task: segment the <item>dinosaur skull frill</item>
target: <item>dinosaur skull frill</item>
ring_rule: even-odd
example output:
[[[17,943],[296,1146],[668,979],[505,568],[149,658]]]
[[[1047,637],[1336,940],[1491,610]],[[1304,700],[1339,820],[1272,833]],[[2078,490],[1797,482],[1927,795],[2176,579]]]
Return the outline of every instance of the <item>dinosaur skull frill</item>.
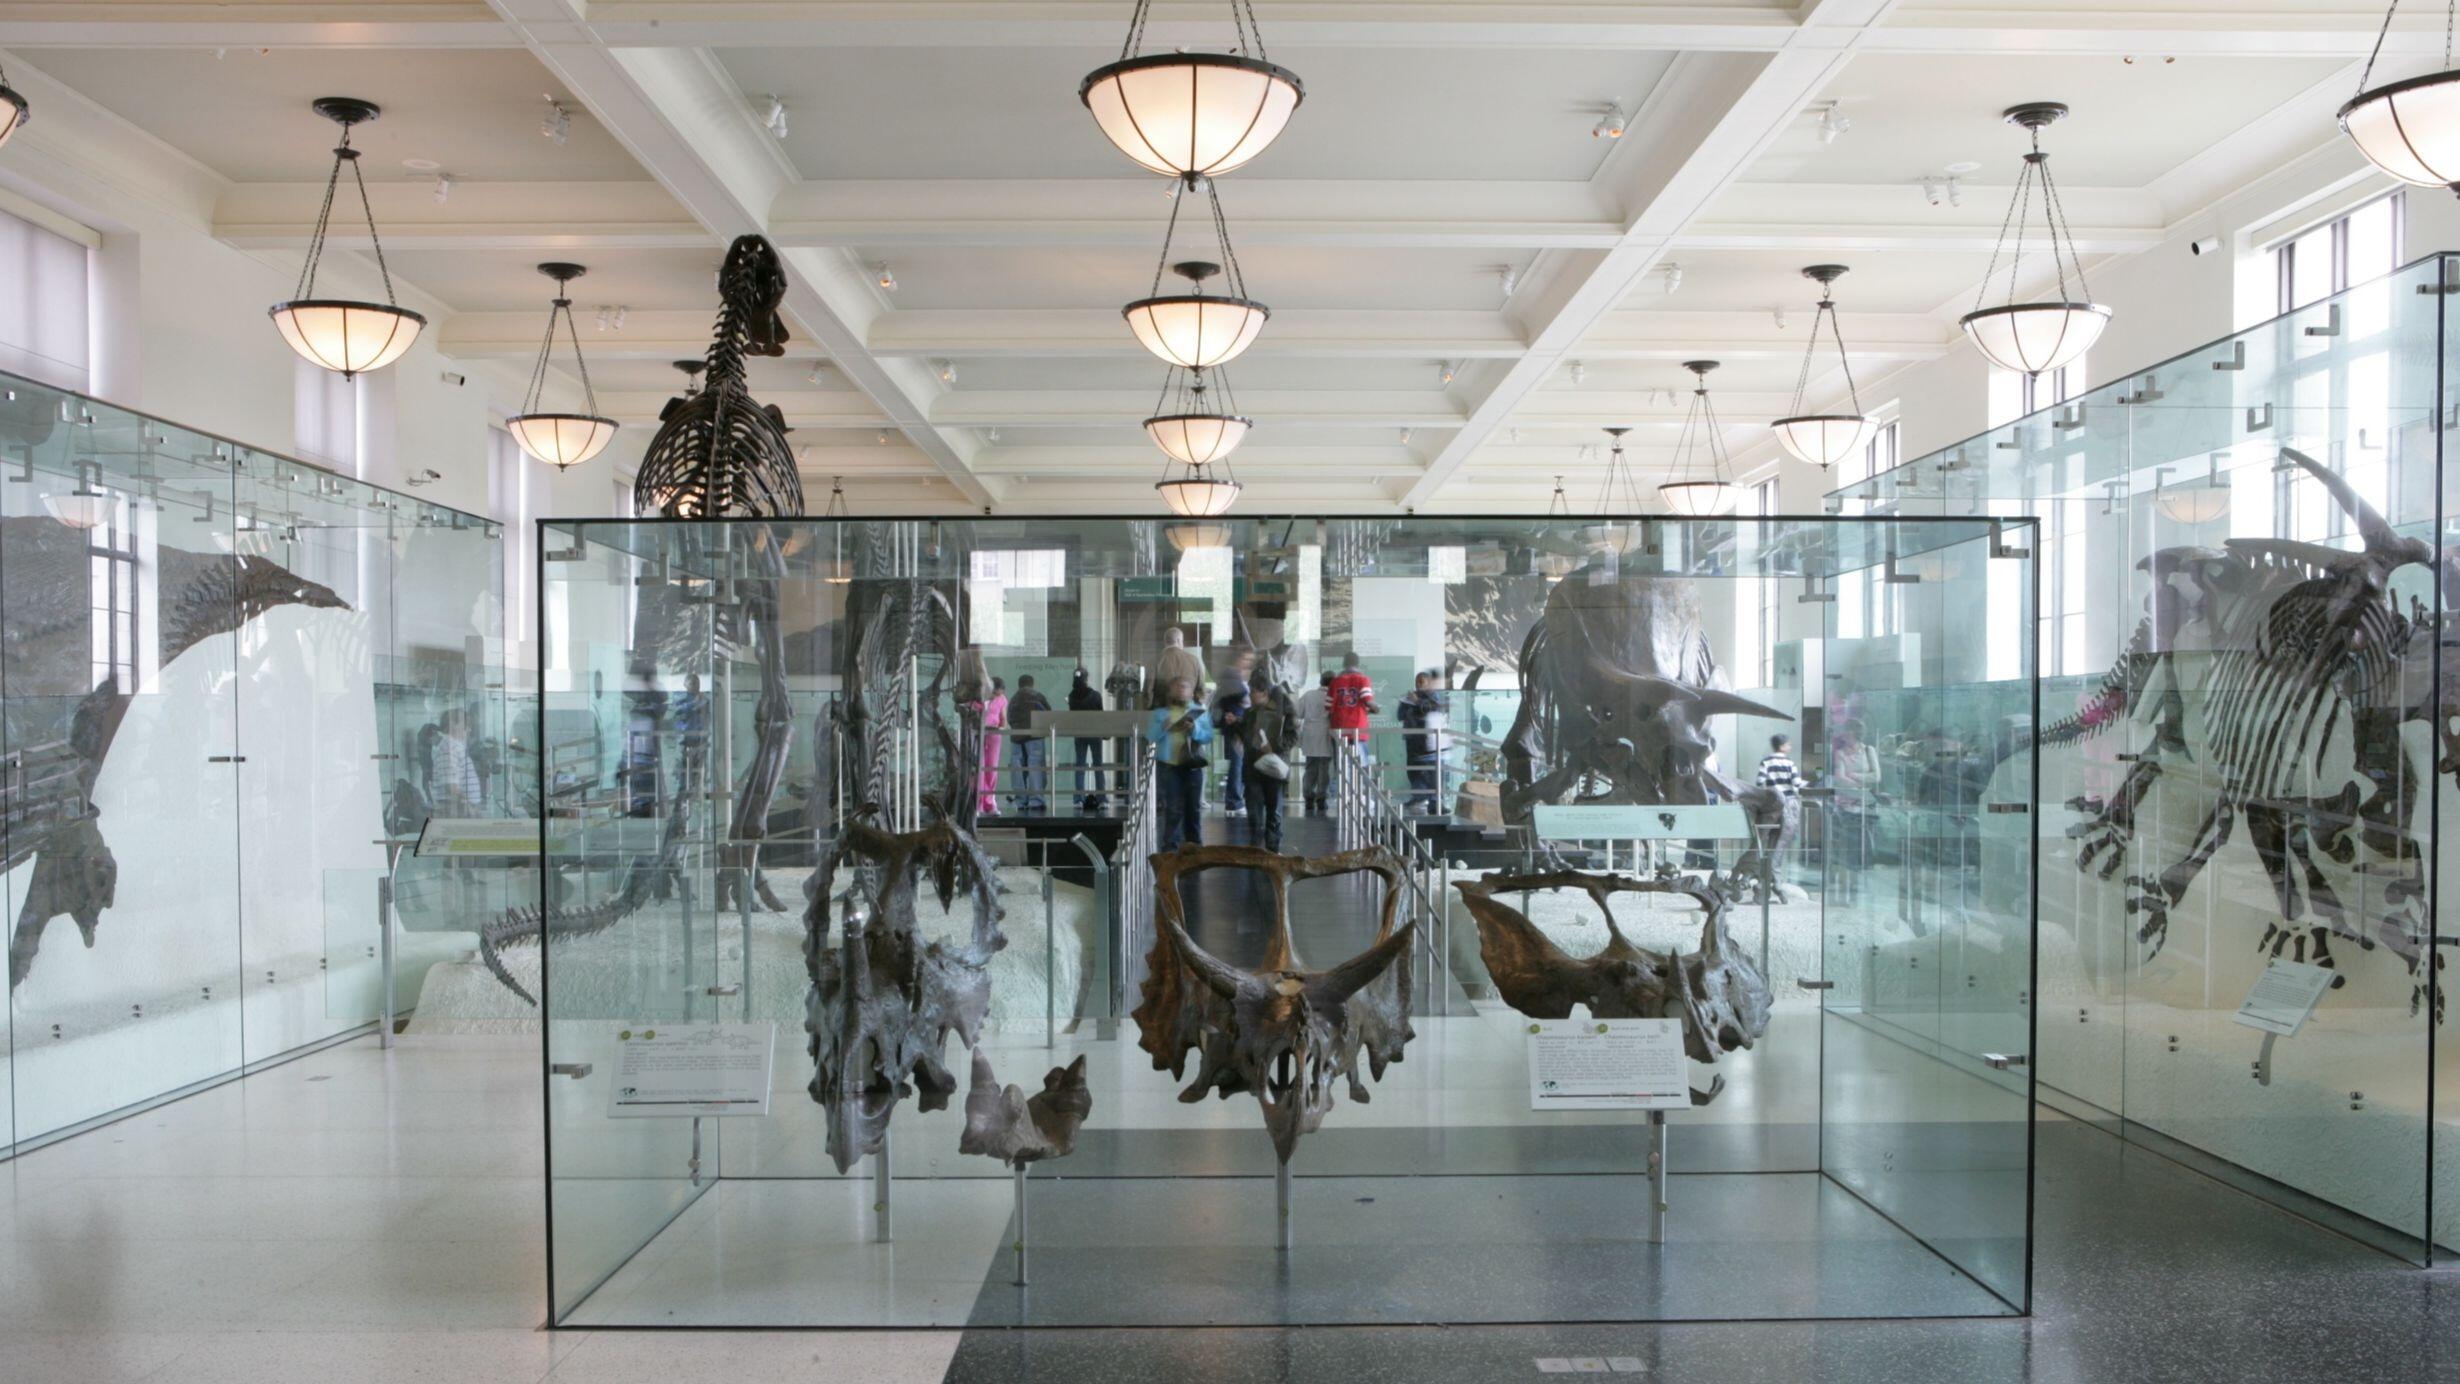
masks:
[[[1395,927],[1401,875],[1395,858],[1379,848],[1316,858],[1292,857],[1251,847],[1206,845],[1153,855],[1159,921],[1134,1019],[1156,1067],[1183,1077],[1187,1053],[1198,1054],[1199,1071],[1178,1097],[1185,1102],[1252,1091],[1281,1162],[1288,1163],[1300,1138],[1318,1128],[1335,1101],[1335,1079],[1347,1079],[1351,1100],[1371,1099],[1359,1071],[1361,1057],[1377,1080],[1410,1041],[1408,952],[1415,928]],[[1229,965],[1193,942],[1185,930],[1180,879],[1215,867],[1253,870],[1269,881],[1274,901],[1274,927],[1262,965],[1251,971]],[[1367,950],[1325,971],[1307,970],[1297,958],[1290,924],[1289,889],[1295,879],[1373,873],[1384,885],[1377,939]]]

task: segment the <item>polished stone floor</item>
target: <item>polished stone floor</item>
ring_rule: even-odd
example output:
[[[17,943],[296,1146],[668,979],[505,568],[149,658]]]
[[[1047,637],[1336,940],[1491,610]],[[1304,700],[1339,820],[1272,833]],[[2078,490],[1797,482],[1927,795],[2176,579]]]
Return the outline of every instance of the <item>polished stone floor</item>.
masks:
[[[924,1384],[928,1381],[1411,1381],[1416,1384],[1532,1378],[1585,1361],[1730,1384],[1759,1380],[1998,1381],[2423,1381],[2460,1377],[2460,1275],[2415,1271],[2084,1126],[2052,1120],[2041,1127],[2036,1311],[2031,1320],[1688,1324],[1653,1327],[1478,1327],[860,1332],[543,1331],[539,1078],[534,1048],[516,1039],[416,1040],[385,1054],[369,1040],[326,1051],[0,1165],[0,1379],[19,1384],[197,1381],[712,1381],[716,1384],[802,1379]]]

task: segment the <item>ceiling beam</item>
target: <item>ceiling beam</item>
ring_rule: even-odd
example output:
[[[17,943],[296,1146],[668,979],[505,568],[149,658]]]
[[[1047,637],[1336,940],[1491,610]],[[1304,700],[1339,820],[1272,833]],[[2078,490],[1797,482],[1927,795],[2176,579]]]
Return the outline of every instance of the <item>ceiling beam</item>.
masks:
[[[1632,190],[1624,205],[1636,208],[1617,249],[1571,257],[1535,303],[1531,349],[1481,397],[1464,425],[1398,499],[1405,509],[1424,503],[1553,372],[1570,351],[1623,301],[1634,284],[1665,256],[1674,237],[1701,214],[1780,135],[1847,61],[1851,40],[1887,14],[1895,0],[1811,0],[1803,8],[1803,32],[1820,31],[1822,41],[1761,56],[1683,54],[1641,108],[1618,156],[1623,162],[1600,175],[1621,178]]]
[[[744,107],[741,94],[706,52],[617,50],[599,44],[584,30],[582,0],[490,0],[536,55],[694,219],[721,241],[767,232],[767,212],[795,173]],[[884,309],[849,259],[825,251],[785,249],[788,291],[781,308],[791,331],[818,345],[970,502],[987,505],[993,497],[966,466],[964,441],[942,434],[928,420],[936,383],[919,363],[873,358],[862,343],[869,321]]]

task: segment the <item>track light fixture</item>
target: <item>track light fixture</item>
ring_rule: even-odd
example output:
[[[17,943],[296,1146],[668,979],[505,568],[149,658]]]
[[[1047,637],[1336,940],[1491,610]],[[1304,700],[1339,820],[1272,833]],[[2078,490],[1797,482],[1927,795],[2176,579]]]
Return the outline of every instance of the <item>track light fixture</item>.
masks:
[[[781,98],[774,94],[769,94],[766,112],[762,122],[765,129],[780,141],[788,137],[789,130],[787,110]]]
[[[1659,272],[1662,277],[1664,295],[1671,296],[1679,292],[1682,286],[1684,275],[1683,267],[1677,262],[1669,261],[1660,266]]]
[[[1628,130],[1628,119],[1617,101],[1607,105],[1604,113],[1590,131],[1591,137],[1613,140],[1622,138]]]
[[[2441,70],[2368,88],[2399,0],[2391,0],[2381,32],[2361,74],[2358,93],[2339,110],[2338,123],[2366,159],[2391,176],[2419,186],[2446,186],[2460,192],[2460,70],[2454,70],[2452,47],[2453,24],[2460,5],[2447,1],[2447,18]]]
[[[1440,382],[1445,385],[1453,383],[1457,376],[1457,366],[1451,362],[1442,362],[1439,366],[1439,372]]]
[[[432,193],[433,202],[443,204],[448,201],[456,181],[449,173],[441,173],[437,176]]]
[[[1823,264],[1806,267],[1802,275],[1821,285],[1822,293],[1808,337],[1790,416],[1778,419],[1771,425],[1784,449],[1798,460],[1827,469],[1860,449],[1872,426],[1860,404],[1833,299],[1833,284],[1849,271],[1843,265]],[[1851,413],[1813,413],[1806,408],[1807,391],[1818,348],[1819,327],[1823,321],[1830,327],[1849,394]]]
[[[551,93],[544,95],[550,109],[541,122],[540,133],[560,147],[568,143],[571,131],[571,115]]]
[[[1587,378],[1587,370],[1584,362],[1576,360],[1569,364],[1567,374],[1570,384],[1576,388],[1582,386]]]
[[[806,377],[807,383],[814,386],[821,386],[824,382],[824,375],[827,365],[826,361],[814,360]]]
[[[311,103],[312,109],[341,126],[341,136],[294,297],[269,308],[269,315],[291,349],[312,363],[348,378],[391,364],[409,349],[425,324],[423,315],[398,306],[359,165],[359,152],[349,143],[353,126],[375,120],[381,111],[374,103],[346,97],[324,97]],[[384,303],[315,297],[315,277],[327,239],[339,177],[347,164],[358,191],[385,294]]]
[[[1852,121],[1841,112],[1842,101],[1830,100],[1817,107],[1820,111],[1816,134],[1823,145],[1832,144],[1840,136],[1850,131],[1852,127]]]
[[[1519,280],[1519,270],[1516,266],[1504,265],[1498,271],[1502,297],[1508,302],[1516,290]]]
[[[2042,130],[2069,113],[2065,104],[2034,101],[2008,109],[2004,119],[2030,132],[2031,144],[2012,199],[2007,223],[1979,292],[1976,308],[1959,323],[1983,355],[2002,367],[2036,376],[2078,359],[2094,344],[2111,319],[2111,309],[2091,302],[2081,263],[2040,142]],[[2056,298],[2019,301],[2027,205],[2037,192],[2043,207],[2047,247],[2057,282]],[[2007,257],[2006,299],[1996,307],[1987,304],[2002,255]]]
[[[539,264],[538,271],[557,283],[556,296],[552,301],[545,334],[521,412],[505,420],[509,431],[528,454],[563,471],[587,461],[601,452],[620,428],[616,420],[597,414],[594,393],[571,314],[568,284],[586,272],[582,266],[562,261]],[[558,318],[564,323],[584,392],[584,412],[543,412],[541,408]]]
[[[952,385],[957,381],[957,369],[952,360],[942,359],[934,363],[934,373],[943,384]]]
[[[1230,0],[1236,43],[1232,53],[1175,52],[1139,54],[1152,0],[1137,0],[1120,58],[1089,73],[1080,83],[1079,96],[1106,138],[1139,166],[1184,180],[1229,172],[1246,164],[1275,141],[1304,97],[1298,75],[1268,61],[1250,0]]]
[[[893,293],[898,289],[897,281],[889,265],[884,262],[873,265],[874,281],[882,291]]]

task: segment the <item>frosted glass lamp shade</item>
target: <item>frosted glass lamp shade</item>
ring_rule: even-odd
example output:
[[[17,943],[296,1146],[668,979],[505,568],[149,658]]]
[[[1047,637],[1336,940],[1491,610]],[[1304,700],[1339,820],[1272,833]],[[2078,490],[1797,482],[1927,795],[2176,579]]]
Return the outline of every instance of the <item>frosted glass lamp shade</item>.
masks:
[[[1152,417],[1143,422],[1148,434],[1160,449],[1173,460],[1193,466],[1204,466],[1228,457],[1242,443],[1252,426],[1251,420],[1240,416],[1203,413],[1188,413]]]
[[[2229,509],[2229,491],[2226,485],[2199,484],[2162,488],[2155,496],[2156,507],[2167,518],[2176,523],[2192,525],[2209,522],[2225,515]]]
[[[1184,477],[1156,482],[1156,489],[1172,513],[1186,517],[1210,518],[1224,514],[1233,506],[1242,487],[1238,482],[1214,477],[1202,467],[1191,467]]]
[[[90,530],[111,519],[117,502],[115,496],[82,489],[71,493],[47,495],[42,502],[55,519],[71,528]]]
[[[30,111],[26,99],[12,88],[0,84],[0,146],[5,146],[11,137],[27,123]]]
[[[1871,425],[1869,418],[1859,415],[1804,415],[1777,419],[1771,426],[1784,449],[1797,460],[1826,469],[1854,455],[1870,435]]]
[[[1121,311],[1139,342],[1164,362],[1190,369],[1208,369],[1238,357],[1255,340],[1269,316],[1269,307],[1243,298],[1189,294],[1150,298],[1130,303]]]
[[[534,458],[562,470],[586,462],[602,452],[620,427],[613,419],[593,415],[561,413],[533,413],[509,417],[505,424],[522,449]]]
[[[1658,486],[1658,494],[1671,513],[1694,518],[1715,516],[1731,512],[1738,500],[1737,488],[1728,481],[1698,481],[1670,482]]]
[[[1970,312],[1959,321],[1963,330],[1988,359],[2003,368],[2038,376],[2082,357],[2096,342],[2111,318],[2111,310],[2098,304],[2056,301],[2005,305]]]
[[[2362,92],[2341,108],[2338,122],[2365,158],[2392,177],[2420,186],[2448,186],[2460,182],[2460,69],[2416,77]]]
[[[1237,55],[1181,52],[1133,57],[1095,69],[1080,84],[1080,98],[1105,136],[1134,162],[1151,171],[1171,176],[1216,175],[1242,167],[1276,140],[1304,95],[1296,74],[1270,63]]]
[[[301,356],[319,367],[351,377],[390,365],[412,347],[426,321],[421,314],[389,304],[344,300],[303,299],[276,304],[268,312],[287,343]]]
[[[1228,524],[1216,522],[1173,523],[1165,528],[1165,533],[1174,548],[1182,552],[1200,549],[1216,549],[1229,547],[1231,542],[1231,530]]]

